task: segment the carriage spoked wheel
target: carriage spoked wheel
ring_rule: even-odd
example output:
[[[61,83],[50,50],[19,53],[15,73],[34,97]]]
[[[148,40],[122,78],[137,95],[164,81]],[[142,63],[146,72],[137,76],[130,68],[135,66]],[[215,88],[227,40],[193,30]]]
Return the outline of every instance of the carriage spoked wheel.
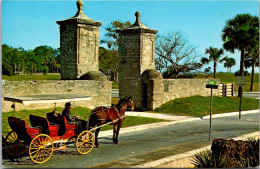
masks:
[[[76,140],[76,148],[78,152],[78,153],[82,154],[86,154],[90,152],[93,149],[94,145],[94,136],[92,132],[88,131],[84,131],[82,132],[78,135],[78,136]]]
[[[26,151],[26,144],[23,140],[19,140],[17,135],[15,131],[11,131],[11,133],[10,131],[6,137],[5,148],[5,149],[8,154],[13,157],[17,157],[23,155]]]
[[[38,135],[32,139],[32,140],[29,147],[29,155],[32,161],[36,163],[43,163],[47,161],[48,161],[51,156],[53,152],[53,143],[51,137],[45,134],[40,134]]]

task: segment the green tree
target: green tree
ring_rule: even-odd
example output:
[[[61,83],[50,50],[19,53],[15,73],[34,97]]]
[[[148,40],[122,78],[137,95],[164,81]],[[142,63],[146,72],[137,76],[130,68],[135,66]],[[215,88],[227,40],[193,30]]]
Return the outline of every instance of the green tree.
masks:
[[[36,57],[40,59],[42,65],[41,68],[43,73],[47,73],[50,68],[48,67],[51,67],[52,64],[53,66],[56,61],[55,57],[56,53],[55,49],[52,48],[52,47],[44,45],[45,46],[40,46],[36,47],[33,51]]]
[[[208,64],[211,60],[214,64],[213,66],[214,72],[214,80],[216,77],[217,63],[220,62],[224,61],[221,59],[220,59],[223,54],[224,54],[224,50],[222,48],[218,49],[219,48],[208,47],[210,48],[206,49],[205,54],[209,54],[209,58],[203,57],[201,60],[201,62],[204,64]]]
[[[13,48],[5,44],[3,44],[2,47],[2,73],[5,75],[13,75],[14,73],[12,63],[12,52]]]
[[[109,55],[112,54],[112,58],[109,57],[109,60],[113,62],[110,63],[111,66],[110,73],[108,72],[111,76],[113,81],[117,81],[118,77],[118,50],[119,38],[119,34],[115,31],[117,30],[121,30],[126,28],[130,26],[132,24],[128,21],[124,22],[120,22],[119,20],[117,21],[112,21],[109,26],[108,25],[105,29],[106,31],[105,36],[106,37],[99,42],[102,44],[106,44],[111,51]],[[107,66],[105,65],[101,65],[105,63],[102,61],[101,60],[100,67],[102,68]],[[100,58],[104,58],[104,57],[100,55]],[[104,51],[103,48],[102,50]],[[106,52],[108,52],[107,50]],[[105,54],[104,52],[103,54]]]
[[[245,51],[247,51],[251,49],[249,48],[254,48],[255,44],[258,43],[259,39],[259,19],[257,16],[253,16],[249,14],[238,14],[233,18],[227,21],[223,30],[222,31],[222,37],[223,45],[224,49],[234,54],[235,50],[239,50],[241,52],[240,59],[240,76],[244,76],[244,67]],[[243,91],[242,90],[242,86],[239,86],[239,95],[237,96],[242,96]]]
[[[247,53],[246,51],[245,58],[245,67],[246,69],[250,67],[252,67],[251,76],[250,92],[251,91],[253,91],[254,85],[254,81],[255,67],[259,67],[259,45],[258,43],[254,49],[250,49]]]
[[[231,73],[231,69],[236,63],[236,62],[234,58],[228,58],[227,56],[220,61],[225,62],[224,65],[225,68],[227,68],[227,73]]]

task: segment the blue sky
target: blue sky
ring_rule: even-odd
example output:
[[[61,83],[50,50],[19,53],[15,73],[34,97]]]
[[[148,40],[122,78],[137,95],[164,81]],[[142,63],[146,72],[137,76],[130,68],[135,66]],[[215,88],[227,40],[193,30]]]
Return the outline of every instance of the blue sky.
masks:
[[[100,29],[100,40],[104,37],[105,32],[104,28],[109,25],[110,22],[118,19],[123,22],[128,21],[132,23],[135,21],[134,13],[138,10],[141,14],[141,21],[150,28],[158,30],[158,34],[166,34],[167,32],[180,31],[188,37],[189,43],[197,47],[198,52],[201,56],[205,56],[205,49],[211,46],[219,48],[222,47],[221,33],[226,21],[241,13],[248,13],[255,16],[259,16],[259,1],[182,1],[176,1],[172,0],[164,1],[108,1],[87,1],[83,0],[84,4],[84,13],[90,18],[103,23]],[[47,45],[57,49],[60,43],[59,38],[59,27],[55,21],[66,19],[74,16],[77,11],[76,0],[42,1],[20,1],[2,0],[2,43],[15,47],[22,47],[26,49],[33,49],[38,46],[43,45]],[[232,68],[232,72],[239,70],[240,54],[238,51],[234,54],[225,51],[225,56],[236,58],[236,66]],[[217,70],[218,71],[226,72],[226,68],[224,68],[223,64],[219,64]],[[205,67],[212,66],[211,63]]]

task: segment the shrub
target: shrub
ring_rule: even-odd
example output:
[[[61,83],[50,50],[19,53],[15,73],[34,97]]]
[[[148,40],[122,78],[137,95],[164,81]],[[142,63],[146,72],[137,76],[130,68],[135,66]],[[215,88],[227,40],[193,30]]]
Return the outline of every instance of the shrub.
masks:
[[[196,167],[194,168],[224,168],[226,165],[226,157],[224,153],[221,153],[217,155],[213,155],[211,150],[207,150],[195,154],[193,159],[191,163]]]

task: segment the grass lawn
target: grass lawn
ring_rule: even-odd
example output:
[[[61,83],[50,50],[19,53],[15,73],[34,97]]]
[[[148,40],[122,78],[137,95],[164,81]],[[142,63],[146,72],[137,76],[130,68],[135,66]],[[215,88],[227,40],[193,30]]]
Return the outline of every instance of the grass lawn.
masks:
[[[11,76],[3,75],[2,74],[2,79],[4,80],[15,81],[19,81],[26,80],[24,81],[39,80],[60,80],[61,78],[60,74],[49,74],[47,75],[18,75],[20,76],[16,75]]]
[[[199,117],[207,115],[209,115],[210,111],[210,97],[194,96],[185,98],[180,98],[173,100],[172,100],[164,104],[160,107],[156,108],[154,112],[158,113],[162,113],[174,115],[179,115],[192,116]],[[239,98],[237,97],[213,97],[213,108],[212,113],[214,114],[231,112],[235,112],[239,110]],[[250,98],[244,98],[243,96],[242,101],[242,110],[246,110],[259,109],[259,100]]]
[[[220,83],[225,83],[223,84],[231,83],[236,84],[236,75],[235,77],[234,73],[217,73],[216,75],[216,79],[220,79]],[[259,73],[255,73],[254,78],[254,91],[259,91]],[[247,76],[246,77],[246,86],[243,87],[244,90],[242,91],[250,91],[251,78],[251,74]],[[201,74],[197,74],[196,79],[200,78],[201,79],[205,79],[205,75]],[[235,87],[234,90],[237,91],[238,91],[238,86],[236,85],[233,86]],[[213,80],[213,73],[207,78],[212,78]]]
[[[52,109],[40,109],[36,110],[23,110],[15,112],[15,115],[13,111],[7,112],[2,112],[2,135],[5,137],[11,130],[8,123],[8,118],[9,116],[13,116],[19,118],[24,119],[28,124],[30,126],[29,116],[30,114],[39,116],[46,117],[46,113],[52,112],[54,110]],[[131,116],[127,116],[124,122],[123,123],[122,127],[126,127],[139,125],[143,124],[161,122],[165,120],[163,120],[151,118],[137,117]],[[76,108],[72,108],[72,115],[79,116],[79,118],[86,120],[88,120],[90,111],[92,111],[90,109],[81,107],[74,107]],[[112,126],[109,125],[102,128],[102,130],[107,130],[112,129]],[[57,107],[57,111],[60,113],[62,112],[63,108],[61,107]]]
[[[118,89],[118,83],[112,82],[112,89]]]

